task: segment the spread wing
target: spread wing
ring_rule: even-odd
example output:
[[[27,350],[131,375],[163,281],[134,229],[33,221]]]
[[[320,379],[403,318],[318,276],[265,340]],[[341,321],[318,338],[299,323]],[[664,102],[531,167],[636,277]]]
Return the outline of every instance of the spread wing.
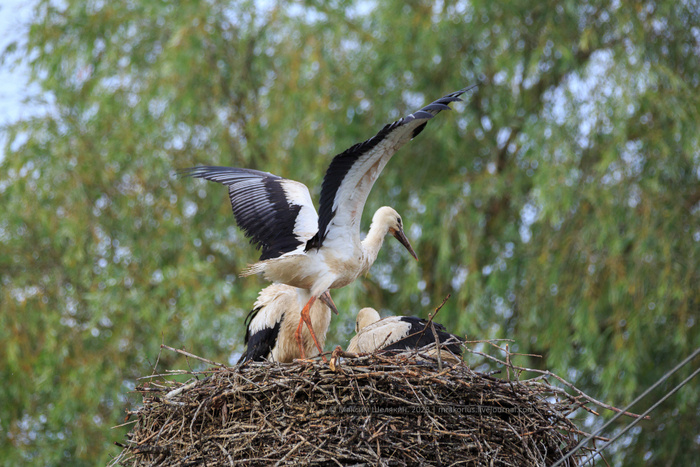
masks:
[[[324,177],[320,199],[318,232],[307,245],[307,249],[320,247],[327,238],[348,240],[348,235],[359,236],[359,224],[367,197],[375,181],[392,156],[406,143],[419,134],[424,128],[429,120],[443,110],[450,110],[448,104],[455,101],[461,101],[460,95],[475,87],[471,86],[451,93],[412,113],[396,121],[385,126],[374,136],[366,141],[357,144],[334,157]]]
[[[251,242],[262,249],[260,260],[275,258],[287,253],[298,250],[302,252],[306,244],[318,231],[318,216],[311,200],[308,189],[304,184],[290,180],[265,172],[249,169],[208,166],[200,166],[186,169],[182,173],[195,178],[201,178],[228,186],[231,205],[236,222]]]

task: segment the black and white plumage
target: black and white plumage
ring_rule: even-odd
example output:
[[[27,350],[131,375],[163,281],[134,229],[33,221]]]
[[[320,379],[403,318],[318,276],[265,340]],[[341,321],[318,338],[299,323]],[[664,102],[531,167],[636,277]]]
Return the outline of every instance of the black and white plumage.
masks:
[[[355,145],[334,157],[325,175],[320,196],[319,215],[315,210],[307,187],[303,184],[268,173],[249,169],[204,166],[186,169],[185,174],[228,185],[233,214],[237,223],[251,241],[262,249],[260,260],[244,271],[242,275],[261,273],[268,280],[308,290],[309,299],[301,312],[301,318],[296,335],[301,348],[301,333],[302,321],[309,326],[308,309],[322,293],[332,288],[339,288],[349,284],[368,271],[375,260],[386,234],[391,233],[416,257],[415,253],[405,235],[401,218],[395,210],[385,205],[374,214],[368,234],[363,241],[360,236],[360,222],[365,202],[372,187],[383,168],[398,149],[422,131],[429,120],[443,110],[449,109],[448,103],[462,100],[458,97],[475,86],[471,86],[443,97],[415,112],[382,128],[375,136],[364,142]]]
[[[187,170],[189,175],[225,184],[229,187],[229,197],[236,222],[253,244],[261,248],[260,261],[276,258],[304,247],[309,239],[318,230],[318,219],[308,189],[304,184],[268,173],[251,169],[220,167],[195,167]]]
[[[299,289],[283,284],[272,284],[261,291],[251,311],[246,318],[245,351],[238,362],[271,360],[282,363],[289,363],[296,359],[304,357],[300,353],[294,334],[300,318],[300,310],[304,304],[305,294],[301,293]],[[320,345],[324,344],[331,317],[331,310],[337,312],[330,296],[326,292],[310,309],[310,319]],[[315,357],[318,353],[312,338],[308,330],[303,328],[302,335],[303,347],[306,353],[305,357]]]
[[[398,351],[418,349],[435,343],[435,337],[428,321],[417,317],[393,316],[381,319],[379,314],[374,308],[364,308],[359,311],[356,322],[356,334],[351,340],[346,351],[353,353],[372,353],[378,350],[387,351]],[[465,340],[457,336],[447,332],[443,325],[433,322],[434,327],[440,343],[445,343],[440,355],[443,360],[450,361],[458,361],[462,351],[460,343]],[[428,355],[434,354],[434,350],[428,348]]]

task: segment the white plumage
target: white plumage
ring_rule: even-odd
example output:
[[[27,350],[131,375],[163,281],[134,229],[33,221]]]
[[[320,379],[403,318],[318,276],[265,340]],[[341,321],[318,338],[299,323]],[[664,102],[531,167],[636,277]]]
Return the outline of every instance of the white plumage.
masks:
[[[459,361],[458,357],[461,353],[460,343],[463,339],[447,332],[441,324],[433,323],[436,332],[434,334],[428,321],[416,317],[394,316],[381,319],[379,314],[374,308],[363,308],[358,313],[356,321],[356,334],[351,340],[347,348],[348,353],[372,353],[378,350],[396,352],[406,350],[419,349],[435,343],[435,334],[437,334],[439,341],[443,345],[440,355],[442,360],[454,362]],[[434,349],[429,348],[427,354],[431,356],[436,355]]]
[[[320,295],[331,288],[339,288],[349,284],[368,271],[375,259],[386,235],[393,234],[415,258],[415,253],[405,235],[401,218],[395,210],[389,207],[382,207],[374,214],[368,234],[364,240],[360,240],[360,220],[367,197],[375,181],[388,161],[399,148],[422,131],[428,121],[442,110],[449,109],[448,103],[462,100],[458,97],[473,86],[450,94],[395,122],[387,125],[369,140],[355,145],[334,157],[323,178],[318,215],[314,208],[307,187],[301,183],[256,170],[224,167],[196,167],[185,170],[188,175],[221,183],[228,186],[233,213],[238,225],[251,240],[262,249],[260,260],[244,271],[243,275],[261,273],[268,280],[308,290],[309,298],[301,311],[296,336],[302,353],[301,330],[303,322],[310,326],[309,309]],[[311,335],[316,340],[312,328]]]

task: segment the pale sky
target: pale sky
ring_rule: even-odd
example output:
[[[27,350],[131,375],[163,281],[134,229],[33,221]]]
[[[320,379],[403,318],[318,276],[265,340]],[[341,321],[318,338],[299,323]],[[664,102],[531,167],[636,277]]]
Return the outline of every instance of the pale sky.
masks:
[[[35,106],[26,106],[22,102],[25,98],[32,94],[36,95],[40,92],[38,87],[29,87],[27,81],[27,67],[20,67],[12,69],[7,63],[0,67],[0,126],[13,122],[22,117],[26,117],[41,111]],[[0,51],[13,41],[25,41],[24,37],[36,0],[0,0]],[[4,144],[4,135],[0,132],[0,161],[5,157],[2,148]]]

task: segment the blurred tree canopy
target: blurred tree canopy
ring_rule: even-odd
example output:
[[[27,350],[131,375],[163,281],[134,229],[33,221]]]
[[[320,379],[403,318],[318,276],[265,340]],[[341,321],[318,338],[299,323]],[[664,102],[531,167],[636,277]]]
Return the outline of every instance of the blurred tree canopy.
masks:
[[[544,356],[524,363],[553,370],[601,400],[624,406],[700,344],[700,2],[631,2],[351,1],[256,2],[135,0],[126,2],[40,0],[26,38],[4,55],[6,67],[18,60],[29,65],[34,83],[41,85],[44,113],[6,126],[5,157],[0,163],[0,455],[8,463],[92,465],[109,461],[127,428],[112,429],[137,399],[129,393],[138,378],[154,370],[182,367],[182,360],[158,351],[161,342],[225,362],[242,350],[243,318],[265,281],[236,275],[258,256],[234,224],[224,187],[176,177],[173,171],[199,163],[257,168],[307,183],[316,200],[324,171],[333,155],[371,136],[384,125],[446,93],[476,82],[481,86],[453,111],[441,114],[388,164],[369,197],[363,228],[379,205],[393,205],[402,215],[420,260],[417,264],[390,239],[368,277],[333,294],[343,313],[334,319],[328,347],[347,343],[357,309],[370,304],[386,313],[426,315],[448,293],[454,294],[437,319],[471,338],[512,338],[518,351]],[[694,380],[606,453],[617,465],[697,463],[700,381]],[[686,368],[635,408],[638,413],[689,374]]]

